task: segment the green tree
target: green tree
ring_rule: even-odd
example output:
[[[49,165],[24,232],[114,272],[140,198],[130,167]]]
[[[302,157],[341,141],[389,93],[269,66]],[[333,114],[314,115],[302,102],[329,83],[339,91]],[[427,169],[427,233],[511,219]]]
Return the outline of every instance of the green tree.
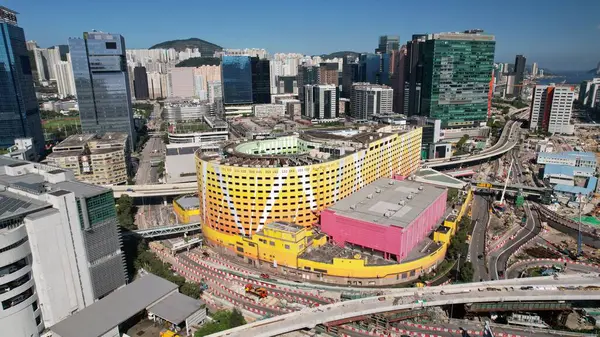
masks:
[[[470,138],[468,134],[466,134],[462,136],[457,143],[456,146],[457,149],[462,149],[462,148],[468,139]]]
[[[212,315],[212,321],[207,323],[202,326],[195,332],[194,337],[201,337],[205,336],[222,331],[242,325],[246,324],[246,322],[239,310],[235,309],[232,311],[221,310],[216,312]]]
[[[508,107],[503,107],[502,109],[502,113],[504,114],[508,114],[510,112],[510,108]]]
[[[134,223],[134,212],[133,199],[129,196],[127,194],[123,194],[117,201],[116,205],[117,207],[117,218],[120,225],[125,228],[129,230],[133,230],[138,229]]]
[[[230,328],[232,328],[246,324],[246,321],[241,312],[236,308],[234,308],[230,316],[229,325],[230,323]]]
[[[459,273],[459,280],[463,282],[472,282],[473,280],[473,276],[474,272],[473,267],[471,262],[465,262],[462,266]]]
[[[165,171],[165,165],[164,161],[160,161],[157,167],[157,173],[161,178],[164,175]]]
[[[447,199],[452,202],[456,201],[458,198],[458,189],[454,188],[449,188],[447,194]]]
[[[193,298],[199,299],[201,294],[200,286],[196,283],[186,282],[180,287],[180,292],[183,294]]]

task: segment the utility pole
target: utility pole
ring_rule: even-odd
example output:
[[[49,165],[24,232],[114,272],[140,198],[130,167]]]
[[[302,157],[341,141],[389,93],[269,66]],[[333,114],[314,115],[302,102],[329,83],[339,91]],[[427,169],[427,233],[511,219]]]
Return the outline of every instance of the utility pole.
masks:
[[[578,233],[577,252],[577,256],[581,256],[582,254],[582,234],[581,230],[582,224],[582,213],[583,197],[580,192],[579,197],[579,214]]]
[[[513,163],[514,163],[514,157],[511,161],[508,171],[506,181],[505,179],[505,184],[503,189],[500,201],[500,204],[503,204],[506,190],[507,189],[508,181],[509,181]]]

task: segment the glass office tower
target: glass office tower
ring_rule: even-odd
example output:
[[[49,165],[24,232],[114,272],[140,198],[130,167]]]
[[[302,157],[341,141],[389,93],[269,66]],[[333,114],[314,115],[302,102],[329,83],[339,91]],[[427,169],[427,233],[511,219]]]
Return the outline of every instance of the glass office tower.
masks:
[[[121,35],[98,32],[85,32],[82,38],[75,38],[69,39],[69,46],[80,114],[82,131],[88,133],[123,132],[129,134],[129,143],[132,149],[136,141],[129,84],[129,75],[127,71],[125,41]]]
[[[33,84],[32,70],[26,46],[26,41],[23,29],[17,26],[16,12],[0,6],[0,141],[0,147],[4,148],[14,145],[14,138],[32,137],[33,145],[38,155],[44,152],[44,140],[38,104]]]
[[[359,81],[374,84],[389,84],[390,54],[361,54],[359,60],[359,69],[358,67],[359,75]]]
[[[260,59],[257,57],[251,57],[252,81],[252,88],[253,104],[264,104],[271,103],[270,88],[270,69],[269,60],[265,59]]]
[[[488,95],[493,66],[495,46],[495,39],[493,35],[487,35],[477,30],[460,33],[443,33],[429,35],[424,47],[422,96],[421,101],[421,114],[442,121],[442,127],[450,127],[477,126],[487,121],[488,113]]]
[[[223,56],[222,61],[222,81],[223,103],[226,104],[252,104],[253,100],[251,58],[248,56]]]

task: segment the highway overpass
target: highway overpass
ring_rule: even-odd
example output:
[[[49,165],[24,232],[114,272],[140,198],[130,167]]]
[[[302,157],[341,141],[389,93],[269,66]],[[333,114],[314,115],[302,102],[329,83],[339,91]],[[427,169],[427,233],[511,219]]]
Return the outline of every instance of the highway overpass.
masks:
[[[526,278],[510,280],[494,281],[435,287],[419,288],[410,288],[403,292],[334,303],[330,305],[315,307],[259,321],[232,329],[210,335],[212,337],[243,337],[247,336],[260,337],[269,337],[304,329],[311,329],[320,324],[360,316],[400,310],[439,306],[454,304],[533,301],[571,301],[600,300],[600,277],[596,274],[592,275],[561,276],[557,278]],[[544,285],[538,282],[544,279]],[[550,280],[551,284],[546,284]]]
[[[506,188],[508,192],[522,192],[523,196],[532,195],[538,196],[549,201],[550,197],[552,193],[552,189],[548,188],[542,188],[519,184],[508,184]],[[477,181],[471,181],[471,183],[475,189],[490,189],[500,191],[504,190],[504,183],[493,183]]]
[[[173,196],[187,194],[197,193],[199,187],[195,181],[190,183],[168,184],[158,184],[136,185],[121,185],[105,186],[108,188],[112,188],[115,198],[119,198],[121,195],[126,194],[133,198],[146,197]]]
[[[455,166],[461,164],[465,164],[485,160],[499,156],[513,149],[516,145],[518,140],[516,137],[521,125],[521,122],[509,121],[505,126],[498,142],[488,149],[478,154],[461,155],[448,158],[431,159],[426,161],[423,165],[423,167],[433,168],[437,168],[449,166]]]

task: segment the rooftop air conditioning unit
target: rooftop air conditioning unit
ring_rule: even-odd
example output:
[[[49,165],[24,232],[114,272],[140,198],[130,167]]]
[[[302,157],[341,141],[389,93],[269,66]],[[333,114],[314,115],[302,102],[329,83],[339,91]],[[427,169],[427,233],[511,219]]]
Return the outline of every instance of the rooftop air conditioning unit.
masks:
[[[401,206],[405,206],[406,202],[403,200],[401,200],[401,201],[397,203]]]

